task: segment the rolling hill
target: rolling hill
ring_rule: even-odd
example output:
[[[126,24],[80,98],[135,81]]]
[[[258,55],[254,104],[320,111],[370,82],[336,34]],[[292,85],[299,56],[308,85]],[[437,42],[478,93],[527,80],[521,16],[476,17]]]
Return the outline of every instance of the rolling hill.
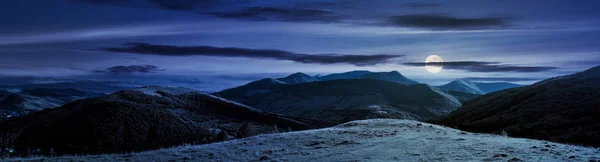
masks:
[[[445,125],[469,131],[482,132],[498,132],[505,131],[509,136],[549,140],[559,142],[596,146],[600,146],[600,110],[600,65],[585,71],[570,75],[552,78],[531,85],[494,92],[465,102],[463,106],[444,119],[438,122]]]
[[[249,136],[254,134],[278,132],[277,126],[283,130],[300,130],[310,128],[314,125],[309,122],[266,112],[220,98],[212,95],[183,88],[151,87],[145,87],[132,90],[121,91],[105,96],[75,101],[54,109],[49,109],[0,122],[0,141],[2,146],[13,147],[21,153],[39,149],[41,153],[48,153],[52,151],[58,154],[88,154],[138,151],[168,147],[176,145],[199,143],[206,143]]]
[[[374,119],[346,123],[335,127],[314,130],[262,135],[236,140],[202,145],[184,146],[137,153],[78,156],[48,157],[16,158],[8,159],[12,161],[86,161],[90,162],[119,161],[132,161],[136,162],[157,161],[501,161],[505,162],[538,161],[589,161],[594,162],[600,159],[598,149],[543,141],[506,137],[497,135],[469,133],[446,127],[408,120]]]

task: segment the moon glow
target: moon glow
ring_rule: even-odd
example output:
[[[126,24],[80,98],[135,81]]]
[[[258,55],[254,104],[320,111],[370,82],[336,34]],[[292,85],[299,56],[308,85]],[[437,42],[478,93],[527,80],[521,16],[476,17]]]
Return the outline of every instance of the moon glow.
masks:
[[[425,62],[426,64],[425,66],[426,70],[430,72],[431,73],[437,73],[441,71],[443,67],[443,66],[440,64],[444,62],[443,61],[441,57],[437,55],[432,55],[428,56]],[[441,63],[439,64],[433,65],[429,65],[426,63]]]

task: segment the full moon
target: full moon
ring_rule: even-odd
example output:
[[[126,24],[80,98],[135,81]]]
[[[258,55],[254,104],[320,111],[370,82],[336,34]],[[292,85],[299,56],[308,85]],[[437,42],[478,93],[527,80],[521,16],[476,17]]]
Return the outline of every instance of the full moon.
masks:
[[[441,71],[443,67],[443,66],[440,64],[444,62],[443,61],[441,57],[437,55],[432,55],[428,56],[425,62],[426,64],[425,69],[431,73],[437,73]],[[439,64],[433,65],[429,65],[426,63],[441,63],[438,65]]]

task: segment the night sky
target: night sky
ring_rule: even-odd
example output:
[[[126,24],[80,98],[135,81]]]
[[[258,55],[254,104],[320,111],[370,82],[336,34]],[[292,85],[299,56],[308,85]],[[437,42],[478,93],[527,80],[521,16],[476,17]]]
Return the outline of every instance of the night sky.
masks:
[[[155,84],[166,86],[180,86],[209,91],[223,90],[265,77],[281,77],[296,72],[303,72],[312,75],[358,70],[387,71],[397,70],[409,78],[425,83],[437,85],[463,78],[479,81],[505,81],[523,84],[529,84],[539,80],[584,70],[600,63],[600,2],[593,0],[585,1],[527,0],[486,1],[476,0],[436,1],[420,2],[416,1],[382,0],[367,1],[361,0],[287,0],[47,0],[0,1],[0,75],[4,81],[37,83],[76,80],[112,81],[138,85]],[[445,62],[443,71],[434,74],[427,72],[423,66],[426,57],[433,54],[441,56]]]

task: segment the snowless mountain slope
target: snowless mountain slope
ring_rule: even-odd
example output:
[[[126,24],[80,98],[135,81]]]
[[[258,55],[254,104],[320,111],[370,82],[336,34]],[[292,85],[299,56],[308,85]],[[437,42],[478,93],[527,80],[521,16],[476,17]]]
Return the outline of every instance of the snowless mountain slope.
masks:
[[[274,134],[266,134],[237,140],[201,145],[187,146],[136,153],[124,154],[53,157],[40,157],[25,159],[16,158],[11,160],[76,161],[409,161],[501,161],[506,162],[533,161],[558,162],[581,161],[593,161],[600,160],[600,150],[598,149],[520,138],[513,138],[496,135],[469,133],[441,126],[408,120],[384,119],[373,119],[349,122],[335,127],[322,129]]]
[[[221,96],[225,96],[229,99],[238,102],[244,102],[248,98],[255,95],[261,95],[272,91],[276,89],[290,85],[322,81],[350,79],[365,79],[389,81],[407,84],[417,84],[418,82],[408,79],[397,71],[385,72],[356,71],[355,71],[352,71],[344,73],[332,74],[325,76],[317,76],[313,77],[303,73],[295,73],[283,78],[268,78],[257,80],[241,86],[228,89],[215,93],[214,94]]]
[[[531,85],[494,92],[465,102],[463,106],[438,123],[472,132],[499,132],[503,130],[507,132],[509,136],[539,139],[568,143],[596,146],[600,146],[600,92],[600,66],[579,73],[548,79]]]
[[[503,82],[491,83],[484,83],[474,82],[466,80],[456,80],[444,85],[438,87],[441,89],[447,90],[451,90],[465,92],[477,94],[485,94],[496,91],[511,88],[517,87],[521,86],[521,85],[510,83]]]
[[[486,93],[482,91],[475,83],[465,80],[456,80],[446,84],[438,87],[441,89],[449,90],[453,90],[458,91],[471,93],[478,94],[482,94]]]
[[[296,84],[303,83],[319,81],[314,78],[306,74],[302,73],[295,73],[283,78],[272,79],[274,78],[268,78],[257,80],[241,86],[228,89],[218,92],[219,95],[230,96],[236,96],[236,98],[228,98],[234,101],[241,102],[247,97],[257,94],[261,94],[269,92],[273,89],[278,88],[284,86],[288,84]]]
[[[313,77],[303,73],[297,72],[299,73],[295,73],[283,78],[278,78],[277,80],[284,82],[288,84],[294,84],[312,82],[317,81],[319,81],[314,78]]]
[[[520,87],[524,85],[522,85],[517,84],[504,82],[486,83],[481,83],[475,82],[476,84],[479,88],[481,90],[485,93],[489,93],[498,91],[511,88]]]
[[[267,93],[276,88],[282,87],[287,85],[286,83],[279,80],[270,78],[266,78],[266,79],[257,80],[241,86],[228,89],[219,92],[214,94],[221,96],[229,96],[228,99],[234,101],[238,102],[242,102],[247,98],[254,95]]]
[[[312,124],[305,121],[263,111],[202,92],[194,92],[181,88],[151,87],[146,87],[137,89],[122,91],[100,97],[75,101],[54,109],[49,109],[0,122],[0,146],[13,148],[20,153],[39,149],[42,154],[49,153],[51,149],[58,154],[84,154],[138,151],[167,147],[189,143],[208,143],[227,139],[244,137],[262,133],[276,132],[275,125],[283,130],[289,129],[300,130],[312,128]]]
[[[336,80],[313,82],[287,85],[272,89],[268,92],[249,96],[244,96],[238,95],[243,93],[235,94],[218,92],[217,94],[225,98],[237,100],[242,103],[265,111],[306,118],[332,124],[339,124],[350,121],[355,120],[378,118],[394,118],[424,120],[446,115],[460,106],[462,101],[469,98],[475,97],[475,95],[465,95],[462,93],[453,93],[461,97],[456,97],[451,94],[425,84],[417,84],[409,85],[402,83],[387,81],[367,79],[348,79],[346,80]]]
[[[417,84],[419,83],[415,81],[407,78],[397,71],[392,71],[390,72],[375,72],[366,74],[359,77],[359,79],[371,79],[380,80],[397,82],[401,83],[412,84]]]

